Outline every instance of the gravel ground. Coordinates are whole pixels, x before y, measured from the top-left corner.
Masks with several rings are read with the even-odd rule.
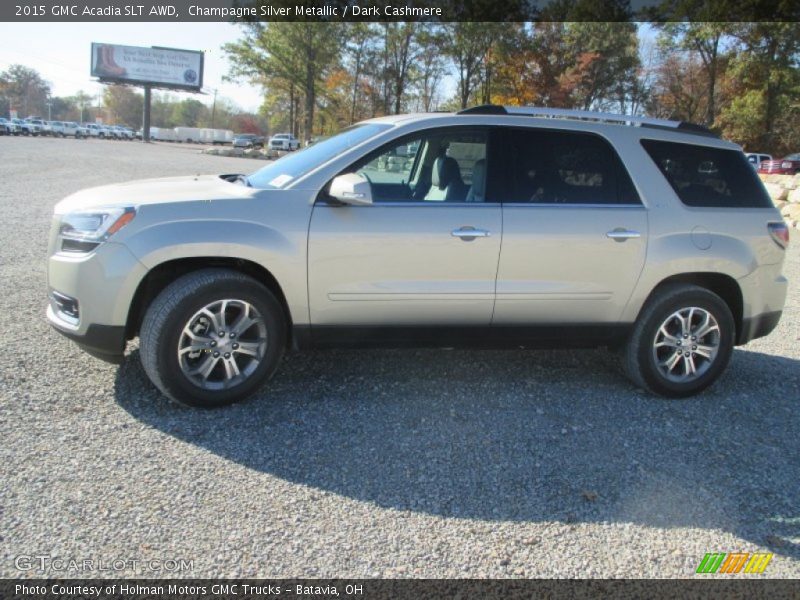
[[[0,493],[0,577],[41,576],[42,570],[17,571],[15,557],[39,554],[61,559],[190,560],[194,569],[174,572],[152,565],[125,566],[117,575],[320,577],[690,577],[705,552],[767,551],[776,553],[764,577],[800,577],[800,293],[800,244],[796,235],[784,270],[792,282],[787,309],[776,333],[736,350],[727,375],[710,391],[695,401],[667,401],[644,396],[619,375],[612,357],[605,351],[338,351],[289,356],[268,389],[244,404],[210,413],[184,409],[166,402],[145,378],[135,348],[120,368],[94,360],[48,328],[44,318],[46,241],[52,207],[61,197],[86,186],[150,176],[254,170],[263,162],[200,155],[191,149],[119,142],[0,138],[0,272],[5,287],[0,302],[6,323],[0,336],[0,456],[4,480]]]

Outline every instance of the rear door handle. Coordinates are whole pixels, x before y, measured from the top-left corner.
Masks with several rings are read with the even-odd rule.
[[[641,234],[637,231],[629,230],[622,228],[617,228],[613,230],[606,233],[606,236],[611,239],[618,242],[623,242],[629,239],[633,239],[640,238]]]
[[[471,241],[478,237],[490,237],[490,231],[483,229],[477,229],[471,226],[463,226],[450,232],[451,236],[459,238],[465,241]]]

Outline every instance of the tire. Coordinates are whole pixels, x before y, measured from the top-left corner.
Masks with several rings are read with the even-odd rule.
[[[639,387],[654,394],[672,398],[685,398],[699,393],[714,383],[724,371],[732,354],[735,336],[735,323],[729,307],[719,296],[702,287],[686,284],[670,284],[657,292],[644,306],[622,352],[622,364],[625,374]],[[715,320],[717,326],[695,341],[691,333],[703,333],[703,323],[712,326]],[[680,315],[689,325],[689,335],[681,331],[682,320],[674,315]],[[665,370],[675,361],[675,365],[668,375]],[[696,367],[696,372],[692,375],[689,365]],[[712,320],[705,322],[705,315],[710,315]],[[703,352],[693,352],[697,348],[702,348]],[[664,332],[675,335],[667,337]],[[706,358],[705,351],[712,358]]]
[[[273,294],[255,279],[234,271],[214,268],[194,272],[180,277],[164,289],[148,307],[140,331],[140,356],[145,372],[158,389],[175,402],[188,406],[202,408],[216,408],[237,402],[252,394],[270,378],[277,369],[286,346],[287,324],[283,309]],[[258,361],[236,347],[233,331],[223,331],[224,336],[218,337],[220,321],[206,317],[202,310],[221,306],[220,314],[224,311],[227,302],[229,327],[233,328],[243,314],[243,305],[249,305],[249,315],[260,315],[249,328],[241,331],[242,344],[257,345],[262,337],[266,339],[266,347],[258,347]],[[204,351],[188,352],[179,359],[179,349],[191,341],[184,332],[190,329],[200,336]],[[191,371],[212,363],[211,374],[190,376]],[[229,367],[231,359],[241,371],[241,376],[229,379]]]

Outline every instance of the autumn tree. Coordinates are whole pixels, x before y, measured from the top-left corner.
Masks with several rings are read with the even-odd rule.
[[[635,23],[627,22],[579,22],[566,24],[565,40],[570,53],[570,65],[560,77],[563,90],[572,98],[567,103],[584,110],[595,109],[604,109],[612,104],[621,105],[620,97],[625,95],[625,86],[635,80],[640,62],[638,52],[638,37]]]
[[[731,27],[730,23],[704,22],[665,22],[654,25],[660,29],[659,42],[662,50],[666,55],[678,52],[692,54],[701,62],[704,76],[705,113],[701,121],[708,126],[713,124],[716,118],[718,82],[724,65],[724,44]]]

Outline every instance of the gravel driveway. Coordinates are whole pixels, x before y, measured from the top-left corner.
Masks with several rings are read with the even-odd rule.
[[[0,577],[55,575],[108,576],[109,572],[17,569],[19,556],[128,561],[115,575],[318,577],[691,577],[705,552],[766,551],[776,554],[763,577],[800,577],[800,243],[795,231],[785,271],[791,282],[788,306],[776,333],[736,350],[727,375],[699,400],[669,401],[648,397],[625,381],[607,351],[332,351],[287,357],[272,384],[253,400],[228,409],[206,412],[180,408],[165,401],[145,378],[134,347],[120,369],[93,359],[47,327],[44,316],[46,239],[53,205],[64,196],[86,186],[151,176],[251,171],[263,162],[199,155],[196,150],[136,143],[2,137],[0,141],[0,264],[3,329],[0,335],[0,447],[3,481],[0,491]]]

